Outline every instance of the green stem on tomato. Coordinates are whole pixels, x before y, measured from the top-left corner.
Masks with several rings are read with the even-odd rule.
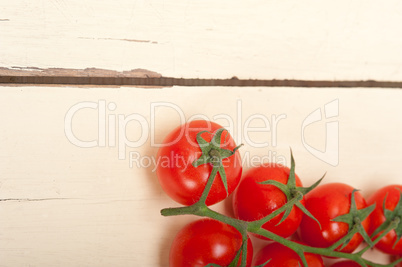
[[[334,250],[344,243],[349,241],[358,231],[358,229],[357,227],[353,227],[346,235],[341,238],[336,242],[326,249]]]
[[[348,234],[329,247],[325,248],[313,247],[301,244],[287,239],[267,230],[262,227],[264,224],[296,204],[300,201],[303,195],[297,194],[284,205],[270,214],[259,220],[249,222],[229,217],[222,214],[211,209],[206,205],[206,201],[217,174],[220,170],[222,162],[222,158],[231,156],[238,148],[228,152],[222,151],[229,155],[223,156],[218,152],[219,148],[213,147],[208,153],[209,159],[204,158],[200,159],[196,162],[195,167],[201,164],[210,163],[213,167],[202,194],[197,202],[192,205],[183,207],[167,208],[161,210],[162,216],[193,215],[214,219],[229,225],[238,230],[242,237],[241,256],[242,254],[241,263],[242,267],[246,266],[247,256],[247,244],[248,238],[247,233],[250,232],[265,237],[281,244],[295,251],[299,256],[304,266],[308,267],[304,253],[310,253],[333,257],[348,259],[356,262],[364,267],[370,266],[375,267],[391,267],[402,261],[402,258],[395,261],[389,264],[378,264],[365,259],[361,256],[371,247],[368,245],[357,253],[346,253],[335,250],[338,247],[350,239],[359,231],[358,226],[354,226],[349,230]],[[398,220],[394,220],[373,242],[374,245],[385,235],[391,230],[396,228],[399,223],[399,216]],[[222,181],[226,184],[226,176],[221,174]],[[236,264],[236,257],[231,264]]]
[[[402,262],[402,257],[392,262],[391,263],[390,265],[393,266],[397,266],[395,265],[401,262]]]
[[[327,248],[323,248],[313,247],[305,245],[286,239],[271,232],[265,229],[261,228],[254,232],[255,233],[264,236],[289,248],[293,250],[300,256],[306,252],[331,257],[343,258],[352,260],[364,266],[365,260],[361,258],[358,254],[353,254],[347,253],[331,250]],[[387,265],[378,265],[381,266],[389,266]]]
[[[261,228],[264,224],[280,214],[280,213],[284,212],[287,208],[289,208],[299,201],[300,200],[298,197],[294,197],[296,198],[293,198],[284,205],[271,213],[271,214],[268,215],[259,220],[253,221],[249,223],[248,228],[249,229],[256,229]]]
[[[205,210],[209,208],[207,206],[205,203],[208,196],[209,192],[212,187],[214,181],[219,168],[219,166],[214,166],[208,179],[202,194],[200,198],[197,202],[192,205],[183,207],[167,208],[161,210],[161,215],[166,216],[187,215],[193,214],[194,215],[203,216],[203,214],[201,210]]]
[[[202,203],[205,204],[207,198],[210,190],[212,187],[214,181],[219,169],[219,166],[214,165],[211,172],[210,176],[207,181],[207,183],[201,196],[199,200],[198,199],[198,203]]]
[[[243,243],[244,245],[242,247],[242,252],[241,257],[242,255],[241,262],[241,266],[246,266],[247,262],[247,257],[248,241],[247,233],[246,231],[243,235]]]
[[[352,260],[363,266],[384,267],[392,267],[392,264],[378,264],[362,258],[362,252],[354,253],[353,254],[341,252],[328,248],[321,248],[308,246],[297,243],[282,237],[262,228],[249,227],[254,223],[259,221],[248,222],[226,216],[211,209],[200,202],[199,202],[187,207],[171,208],[163,209],[161,213],[165,216],[171,216],[188,214],[192,214],[217,220],[232,226],[238,230],[242,235],[244,241],[247,231],[253,233],[263,236],[288,247],[296,252],[300,256],[306,252],[325,256],[341,258]],[[242,257],[242,267],[243,265],[243,258],[246,258],[247,253],[243,253],[244,257]],[[377,239],[373,243],[378,242]],[[307,266],[305,262],[303,266]]]
[[[374,245],[380,241],[386,234],[397,227],[399,223],[399,220],[393,220],[385,230],[378,236],[377,236],[373,242],[373,246]],[[361,250],[356,254],[359,254],[361,256],[368,250],[371,248],[368,246],[367,246]]]

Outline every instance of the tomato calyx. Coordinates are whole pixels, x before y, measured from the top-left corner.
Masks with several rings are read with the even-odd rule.
[[[402,236],[402,225],[401,221],[402,215],[402,193],[400,190],[400,195],[399,200],[397,204],[394,209],[394,210],[387,209],[385,203],[386,205],[386,201],[388,194],[385,197],[383,203],[383,208],[385,219],[384,223],[383,223],[373,232],[372,237],[376,236],[376,235],[384,230],[383,234],[388,232],[393,229],[394,229],[397,237],[394,244],[393,243],[393,248],[397,244]]]
[[[318,180],[314,184],[309,187],[300,187],[296,186],[295,162],[293,155],[292,150],[290,150],[291,154],[291,166],[287,184],[284,184],[274,180],[268,180],[258,183],[266,185],[274,185],[279,189],[285,194],[287,199],[287,203],[281,208],[285,210],[285,212],[281,219],[277,225],[281,224],[289,215],[294,206],[298,207],[304,214],[308,216],[315,221],[321,226],[319,222],[303,205],[300,201],[303,199],[303,196],[318,186],[325,176],[325,174]],[[267,217],[271,218],[272,216]]]
[[[263,184],[269,184],[277,187],[286,195],[287,203],[269,215],[257,221],[245,221],[233,218],[217,212],[209,208],[205,202],[210,191],[213,182],[218,172],[228,194],[226,176],[224,166],[225,162],[224,159],[233,156],[241,145],[231,150],[223,148],[224,144],[221,140],[222,135],[226,130],[222,128],[216,131],[208,143],[201,135],[209,132],[206,131],[198,132],[196,138],[202,153],[201,156],[192,162],[192,166],[195,168],[204,164],[210,164],[212,169],[200,199],[189,206],[172,208],[167,208],[160,211],[163,216],[169,216],[190,214],[203,217],[214,219],[232,226],[242,235],[242,243],[229,267],[246,266],[247,244],[247,232],[249,232],[264,236],[285,246],[296,252],[300,256],[302,266],[308,266],[304,253],[310,253],[353,260],[363,266],[375,266],[390,267],[402,261],[402,258],[386,265],[374,263],[362,257],[363,253],[376,243],[388,232],[393,229],[397,230],[398,240],[402,235],[402,223],[400,223],[402,216],[402,193],[397,207],[393,210],[385,209],[385,199],[383,204],[385,216],[387,220],[375,232],[373,236],[380,235],[372,241],[360,223],[374,210],[374,205],[363,209],[357,210],[356,203],[354,197],[355,189],[352,193],[351,198],[351,205],[349,213],[335,218],[334,221],[344,222],[349,225],[349,230],[345,237],[341,238],[336,245],[324,248],[302,245],[282,237],[263,228],[262,225],[273,218],[283,213],[282,219],[278,224],[284,221],[289,214],[291,209],[295,206],[320,224],[302,204],[303,197],[313,189],[321,182],[325,175],[310,187],[300,187],[296,186],[295,164],[292,152],[291,153],[291,166],[287,183],[286,185],[275,181],[268,180],[260,183]],[[335,250],[340,246],[346,246],[355,233],[360,233],[364,239],[369,245],[356,253],[347,253]],[[223,267],[215,263],[210,263],[204,267]],[[266,265],[269,261],[268,261],[255,267],[261,267]]]
[[[370,237],[364,228],[362,223],[370,214],[375,208],[375,204],[362,209],[357,209],[355,198],[355,192],[359,190],[353,189],[351,196],[351,206],[349,212],[345,214],[336,217],[331,221],[339,222],[343,222],[348,224],[348,234],[343,237],[336,242],[332,246],[328,247],[331,249],[335,249],[341,246],[340,249],[342,249],[347,246],[347,245],[354,235],[354,234],[358,233],[362,236],[364,240],[370,247],[375,246]]]
[[[236,147],[232,150],[221,148],[221,139],[222,133],[227,129],[221,128],[216,131],[211,140],[211,142],[207,142],[201,135],[204,133],[210,133],[207,131],[201,131],[197,134],[196,139],[200,148],[202,152],[201,156],[197,159],[192,162],[192,165],[195,167],[205,164],[212,164],[213,168],[217,172],[219,173],[225,189],[228,196],[228,191],[227,180],[225,171],[222,160],[231,156],[235,154],[235,153],[242,145],[242,144]]]

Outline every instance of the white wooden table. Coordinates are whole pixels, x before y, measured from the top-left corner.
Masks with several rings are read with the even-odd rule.
[[[199,117],[208,118],[228,127],[237,142],[246,145],[241,149],[246,169],[260,160],[271,160],[289,163],[289,146],[293,149],[297,164],[296,171],[307,186],[327,172],[325,182],[345,182],[360,189],[366,197],[383,184],[400,183],[402,115],[402,93],[401,89],[364,88],[230,87],[164,87],[158,88],[56,85],[40,86],[3,84],[0,90],[0,266],[167,266],[169,246],[176,232],[195,217],[165,218],[158,214],[161,208],[178,205],[165,195],[159,185],[154,171],[157,146],[168,132],[182,122]],[[104,73],[111,71],[121,72],[141,68],[166,77],[185,78],[226,79],[234,76],[243,79],[353,80],[402,81],[402,4],[398,1],[339,1],[332,3],[312,1],[173,1],[76,1],[68,0],[48,1],[0,0],[0,74],[35,70],[50,76],[55,67],[74,75],[86,68],[104,69]],[[217,210],[230,214],[230,203],[216,204]],[[370,257],[386,262],[386,257],[372,251]]]

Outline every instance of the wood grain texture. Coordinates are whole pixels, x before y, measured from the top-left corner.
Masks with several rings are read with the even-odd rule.
[[[8,76],[13,77],[24,76],[35,77],[55,77],[59,76],[64,77],[111,77],[118,78],[122,77],[141,78],[160,78],[161,74],[147,70],[143,69],[135,69],[128,71],[123,71],[121,72],[112,70],[95,68],[75,69],[51,68],[23,67],[18,67],[8,68],[0,67],[0,77]]]
[[[71,68],[75,69],[96,68],[123,71],[139,68],[155,71],[166,77],[185,78],[229,78],[236,76],[242,79],[358,80],[402,81],[402,38],[402,5],[399,0],[381,1],[353,1],[319,2],[311,0],[301,2],[293,1],[240,1],[181,1],[168,2],[160,0],[138,1],[121,0],[113,1],[84,1],[70,0],[34,1],[18,0],[12,1],[0,0],[0,67]]]
[[[241,151],[245,169],[262,160],[277,161],[288,165],[290,146],[296,158],[298,174],[307,186],[327,171],[326,182],[345,182],[360,189],[366,197],[384,184],[400,183],[399,165],[401,160],[400,133],[402,129],[402,92],[398,90],[356,88],[362,86],[374,87],[382,83],[399,87],[402,80],[402,27],[402,4],[398,1],[338,1],[333,3],[312,1],[178,1],[100,1],[54,0],[50,1],[0,0],[0,80],[8,83],[19,77],[23,80],[48,79],[47,86],[26,87],[2,85],[0,103],[0,246],[0,267],[39,266],[168,266],[169,246],[176,232],[194,217],[164,218],[158,213],[161,208],[177,205],[165,195],[158,183],[155,173],[157,147],[153,143],[160,143],[167,132],[184,121],[197,118],[209,118],[229,128],[236,141],[245,144]],[[145,81],[169,82],[156,86],[174,86],[161,90],[121,87],[116,81]],[[80,80],[95,83],[94,77],[101,77],[114,87],[79,87],[71,82]],[[231,214],[230,200],[213,207],[219,211]],[[387,257],[371,251],[368,257],[385,263]],[[314,123],[303,125],[313,114],[322,116]],[[328,133],[335,133],[328,125],[338,125],[337,134],[328,139]],[[64,77],[70,85],[66,86],[54,77]],[[353,87],[354,91],[326,86]],[[312,84],[326,89],[309,88]],[[78,107],[76,114],[68,113]],[[257,249],[263,243],[255,242]],[[238,86],[260,86],[242,88]]]
[[[0,262],[0,267],[39,266],[168,266],[169,247],[176,232],[195,217],[164,218],[158,213],[162,208],[177,205],[165,195],[159,185],[154,170],[157,147],[151,143],[159,144],[168,132],[185,120],[200,118],[209,118],[229,129],[237,143],[244,143],[241,152],[245,170],[261,161],[276,161],[289,165],[289,147],[292,147],[297,164],[296,171],[306,186],[327,172],[325,182],[345,182],[360,189],[366,197],[385,184],[400,183],[400,166],[402,149],[399,145],[402,128],[401,108],[402,94],[401,90],[369,89],[346,90],[335,88],[325,90],[301,88],[276,88],[202,87],[182,88],[174,87],[163,90],[144,90],[140,88],[108,88],[86,89],[70,86],[54,88],[50,87],[2,87],[0,102],[0,147]],[[323,152],[333,141],[338,141],[337,149],[328,149],[330,160],[338,158],[338,162],[333,164],[314,156],[305,144]],[[339,124],[338,135],[326,141],[327,127],[332,121]],[[304,128],[302,123],[317,110],[322,115],[322,119]],[[216,205],[214,209],[231,214],[231,205],[229,201]],[[370,252],[369,257],[384,262],[386,257]],[[329,109],[328,103],[337,103],[338,115]],[[74,137],[86,143],[80,145],[69,134],[70,129]],[[68,113],[75,108],[79,107],[74,114]],[[215,94],[217,98],[203,97]],[[256,247],[261,246],[261,242],[256,242]]]

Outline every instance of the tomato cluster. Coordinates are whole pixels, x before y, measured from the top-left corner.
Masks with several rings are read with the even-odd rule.
[[[207,207],[223,200],[233,193],[233,209],[236,222],[247,222],[236,228],[220,220],[208,219],[197,220],[184,227],[176,236],[170,250],[170,266],[240,266],[243,252],[247,251],[246,266],[303,266],[299,254],[287,246],[270,240],[262,233],[271,233],[271,237],[286,239],[298,237],[301,241],[294,241],[306,246],[320,248],[332,248],[335,252],[352,253],[364,240],[370,242],[383,233],[391,220],[398,226],[384,235],[374,246],[380,250],[396,257],[402,256],[401,225],[397,219],[402,215],[398,213],[396,207],[402,203],[401,197],[402,185],[390,185],[378,190],[366,201],[361,193],[349,185],[341,183],[328,183],[306,189],[292,168],[273,163],[261,165],[248,170],[242,175],[241,158],[234,141],[227,131],[221,131],[222,126],[208,121],[192,121],[173,130],[164,141],[165,146],[158,151],[158,162],[162,162],[157,169],[157,175],[162,188],[172,199],[186,206],[198,205],[200,201]],[[261,231],[252,235],[267,240],[267,245],[255,254],[253,259],[253,247],[249,238],[240,232],[242,225],[260,220],[271,214],[276,215],[261,225]],[[308,266],[324,266],[321,256],[311,253],[303,253]],[[361,266],[353,261],[342,261],[332,266]],[[298,205],[285,206],[296,199]],[[211,173],[215,171],[214,179],[209,181]],[[209,191],[207,196],[202,196],[207,187]],[[274,213],[284,207],[280,213]],[[198,214],[199,210],[194,210],[194,214]],[[246,243],[247,250],[243,249]]]

